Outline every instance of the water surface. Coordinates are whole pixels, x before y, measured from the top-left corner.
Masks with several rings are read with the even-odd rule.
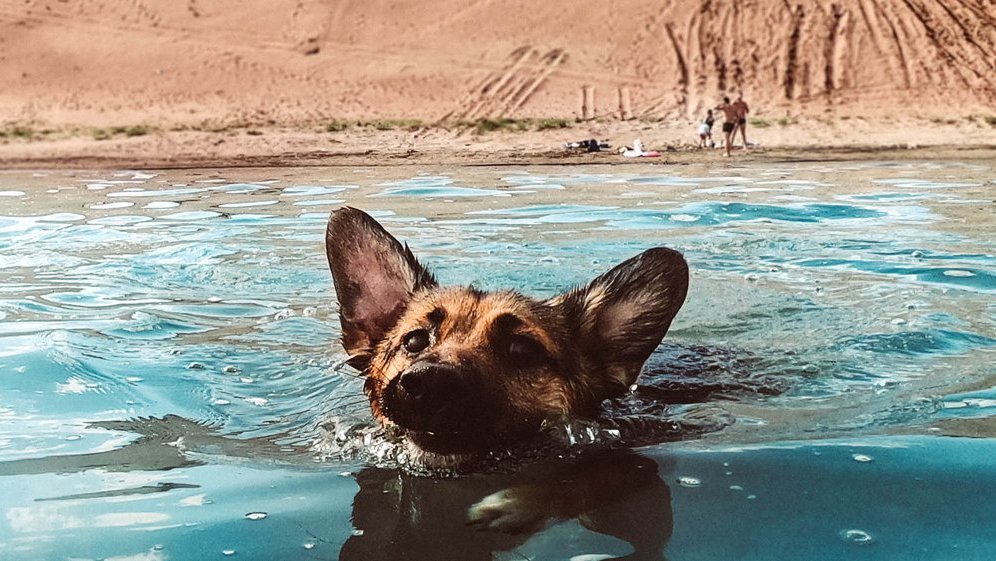
[[[706,166],[204,170],[167,172],[4,172],[0,179],[0,550],[10,559],[380,559],[399,558],[594,559],[653,551],[670,559],[991,559],[996,418],[996,180],[989,164],[942,161]],[[443,282],[517,288],[543,298],[581,283],[646,248],[664,244],[683,251],[692,269],[690,296],[667,337],[674,345],[716,348],[749,358],[750,376],[778,384],[779,394],[738,395],[704,405],[700,415],[725,415],[733,424],[697,438],[640,448],[657,470],[651,482],[620,499],[618,510],[631,513],[646,543],[593,532],[573,518],[512,538],[463,526],[468,505],[519,480],[503,473],[440,480],[416,477],[375,460],[314,453],[313,444],[333,415],[362,421],[366,410],[354,372],[341,367],[336,307],[322,245],[327,212],[343,204],[366,209],[409,245]]]

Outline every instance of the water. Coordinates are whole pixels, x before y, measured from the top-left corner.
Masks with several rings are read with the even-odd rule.
[[[704,166],[485,168],[284,169],[153,172],[3,172],[0,185],[0,559],[30,559],[598,559],[634,553],[634,558],[703,559],[992,559],[996,438],[996,216],[996,182],[991,164],[943,161]],[[643,411],[717,428],[676,441],[585,457],[559,451],[519,468],[445,479],[420,477],[398,469],[396,451],[372,433],[357,379],[341,363],[335,302],[322,246],[326,214],[343,203],[367,209],[429,264],[441,281],[490,288],[516,286],[532,296],[548,296],[583,282],[649,246],[666,245],[683,251],[692,268],[690,293],[647,380],[664,384],[744,384],[703,404]],[[568,453],[599,436],[581,424],[557,429]],[[336,422],[370,438],[349,440],[350,455],[327,440]],[[478,525],[517,526],[515,535],[466,525],[468,512],[480,514]],[[572,498],[582,497],[598,507],[580,519]],[[539,497],[550,513],[509,498]]]

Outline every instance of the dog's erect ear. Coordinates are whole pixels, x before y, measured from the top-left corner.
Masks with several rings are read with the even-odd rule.
[[[343,345],[351,357],[350,364],[362,370],[367,367],[370,355],[377,344],[397,322],[415,291],[436,285],[435,279],[416,259],[410,250],[387,232],[377,221],[362,211],[348,206],[332,212],[326,229],[326,252],[339,303]]]
[[[576,289],[551,299],[548,303],[561,307],[580,348],[588,354],[587,358],[602,369],[610,386],[619,393],[634,383],[648,357],[660,343],[685,299],[688,285],[688,267],[681,254],[666,248],[653,248],[624,262],[598,277],[585,287]]]

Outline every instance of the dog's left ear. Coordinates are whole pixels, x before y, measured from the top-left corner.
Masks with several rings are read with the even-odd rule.
[[[688,267],[680,252],[665,248],[653,248],[624,262],[598,277],[585,287],[567,292],[548,301],[550,305],[561,307],[580,349],[603,371],[609,385],[620,393],[635,382],[645,361],[660,343],[685,299],[688,285]]]
[[[390,234],[374,219],[362,211],[348,206],[331,213],[326,232],[326,251],[340,308],[339,314],[342,331],[342,344],[351,357],[348,363],[360,370],[365,370],[375,347],[396,324],[414,293],[422,289],[436,286],[436,280],[417,260],[410,250]]]

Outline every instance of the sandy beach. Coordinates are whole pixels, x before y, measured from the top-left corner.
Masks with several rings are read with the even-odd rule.
[[[849,0],[792,5],[776,2],[694,2],[663,6],[627,0],[603,1],[580,10],[565,1],[496,3],[452,0],[407,5],[378,1],[359,3],[318,0],[140,2],[29,0],[0,6],[0,167],[179,167],[225,165],[382,165],[401,161],[434,163],[625,162],[615,154],[573,155],[564,152],[563,143],[595,137],[620,147],[637,139],[664,154],[660,161],[708,161],[720,152],[694,150],[697,122],[725,96],[742,92],[751,107],[747,136],[760,148],[736,157],[798,159],[884,153],[891,157],[992,157],[996,130],[996,5],[986,1],[904,2],[897,0]]]

